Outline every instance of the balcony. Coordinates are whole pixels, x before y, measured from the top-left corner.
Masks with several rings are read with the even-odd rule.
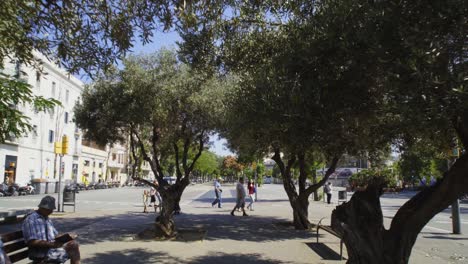
[[[107,166],[109,168],[116,168],[120,169],[124,168],[124,164],[122,163],[120,163],[116,160],[109,160]]]

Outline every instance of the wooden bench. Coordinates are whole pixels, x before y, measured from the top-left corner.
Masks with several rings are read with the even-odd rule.
[[[22,230],[9,233],[0,235],[2,240],[4,244],[4,250],[6,254],[10,259],[11,263],[15,263],[28,258],[29,249],[25,242]],[[37,264],[58,263],[56,262],[49,262],[45,260],[34,260],[31,264]]]
[[[24,240],[23,236],[23,232],[20,230],[18,231],[17,231],[1,235],[1,238],[4,244],[4,250],[7,255],[10,259],[12,263],[14,263],[24,259],[28,258],[28,250],[29,250]]]
[[[339,238],[340,240],[340,257],[341,261],[343,259],[342,255],[343,247],[343,240],[342,235],[333,230],[331,226],[323,225],[321,225],[322,220],[326,217],[322,218],[321,218],[317,225],[316,229],[317,243],[319,243],[319,229],[321,229]]]

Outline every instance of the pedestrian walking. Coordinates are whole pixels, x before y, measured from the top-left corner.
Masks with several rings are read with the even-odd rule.
[[[332,186],[331,182],[328,182],[324,187],[324,191],[327,197],[327,203],[329,204],[331,203],[332,193]]]
[[[242,176],[241,178],[240,176],[239,181],[236,186],[236,191],[237,195],[236,204],[232,211],[231,210],[231,215],[234,216],[234,211],[239,208],[240,209],[242,210],[243,214],[243,216],[248,216],[245,211],[245,200],[246,194],[245,189],[243,185],[244,184],[244,180]]]
[[[155,188],[153,187],[151,187],[150,190],[150,201],[149,206],[157,207],[156,206],[156,192],[157,192]]]
[[[249,180],[247,185],[249,197],[250,198],[250,202],[248,206],[247,207],[250,211],[254,211],[253,205],[254,203],[254,195],[256,190],[255,189],[255,185],[253,181]]]
[[[216,198],[215,199],[212,203],[212,207],[213,207],[217,204],[218,204],[218,208],[222,208],[222,194],[221,183],[220,185],[221,178],[216,178],[214,182],[214,189]]]
[[[147,207],[148,203],[149,192],[146,190],[144,190],[143,193],[143,199],[144,209],[143,213],[148,213]]]

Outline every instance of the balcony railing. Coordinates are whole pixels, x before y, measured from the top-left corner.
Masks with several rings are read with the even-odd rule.
[[[107,166],[111,168],[123,168],[124,166],[124,164],[122,163],[118,163],[117,160],[109,160]]]

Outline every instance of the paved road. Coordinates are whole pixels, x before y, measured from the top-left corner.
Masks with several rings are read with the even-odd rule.
[[[77,195],[77,213],[62,217],[58,216],[56,222],[60,231],[77,231],[88,240],[81,241],[88,256],[93,255],[94,245],[103,240],[92,241],[93,235],[107,232],[111,241],[120,232],[129,234],[135,231],[124,221],[129,221],[128,214],[138,223],[151,223],[153,216],[141,214],[142,208],[141,203],[143,188],[127,187],[114,189],[83,191]],[[276,228],[275,222],[291,219],[292,212],[285,193],[281,185],[266,185],[259,189],[258,196],[259,200],[255,205],[256,210],[251,212],[252,218],[247,219],[253,223],[242,221],[248,226],[242,226],[243,233],[260,232],[264,245],[256,243],[249,245],[249,249],[238,246],[223,248],[227,251],[233,250],[237,247],[240,252],[251,251],[256,253],[263,252],[273,259],[280,260],[287,260],[292,263],[303,263],[300,259],[315,253],[302,247],[304,241],[312,241],[311,235],[303,236],[295,234],[302,239],[295,241],[293,236],[282,232],[279,228],[275,234],[264,229],[248,230],[249,226],[257,225]],[[222,233],[210,232],[210,243],[220,243],[224,245],[237,241],[249,241],[242,237],[237,238],[238,234],[232,230],[236,228],[228,214],[234,204],[235,188],[233,184],[223,186],[223,209],[211,208],[211,201],[215,198],[210,184],[189,186],[184,193],[181,203],[183,213],[178,219],[180,226],[201,225],[211,230],[213,226],[229,224]],[[451,235],[450,210],[445,210],[430,221],[418,238],[410,262],[427,264],[438,263],[468,263],[468,235]],[[386,225],[388,226],[392,217],[400,206],[410,198],[415,193],[385,194],[381,200]],[[8,197],[0,198],[0,211],[15,209],[35,208],[43,195]],[[270,241],[266,236],[276,236],[284,236],[281,241],[292,239],[290,243],[283,245],[296,247],[295,256],[285,256],[268,250]],[[309,210],[310,221],[315,222],[322,217],[329,216],[337,201],[336,192],[333,196],[334,205],[328,205],[321,202],[311,202]],[[462,222],[462,231],[468,234],[468,204],[461,204]],[[327,244],[336,251],[339,247],[336,238],[329,236],[324,238]],[[6,232],[18,226],[0,226],[0,233]],[[86,263],[107,263],[98,259]],[[197,254],[203,251],[209,249],[198,249]],[[281,254],[293,254],[291,250]],[[72,208],[66,207],[66,211],[70,212]],[[314,259],[321,259],[316,254]],[[305,263],[316,263],[316,262],[305,261]],[[118,227],[118,232],[112,226]],[[328,263],[326,260],[319,263]]]

